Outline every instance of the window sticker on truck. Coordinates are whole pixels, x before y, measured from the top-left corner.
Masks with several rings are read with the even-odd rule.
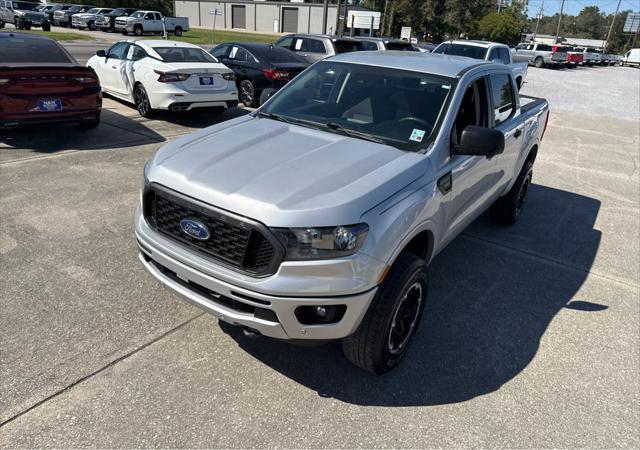
[[[418,142],[420,142],[422,141],[426,131],[418,129],[413,129],[413,132],[411,133],[410,140]]]

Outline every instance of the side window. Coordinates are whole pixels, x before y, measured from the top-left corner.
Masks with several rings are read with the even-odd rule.
[[[125,58],[126,52],[129,45],[128,43],[118,43],[109,49],[108,56],[111,59],[115,59],[124,60]]]
[[[158,21],[162,20],[162,18],[160,14],[161,13],[154,13],[155,19],[156,20],[160,20]]]
[[[211,53],[218,60],[224,57],[225,57],[229,47],[225,45],[220,45],[212,50]]]
[[[325,53],[326,51],[325,47],[322,41],[315,39],[310,39],[306,38],[302,40],[301,51],[305,52],[314,53]]]
[[[487,88],[484,76],[470,84],[467,88],[457,114],[451,137],[452,144],[457,144],[460,140],[464,128],[470,125],[485,127],[489,127],[488,112]]]
[[[234,46],[233,46],[229,54],[229,59],[231,59],[240,62],[246,62],[247,60],[247,53],[244,49]]]
[[[510,64],[511,60],[510,54],[510,50],[507,48],[502,48],[504,47],[500,48],[499,47],[499,52],[500,58],[504,64]]]
[[[149,13],[147,13],[146,15],[145,13],[144,20],[154,20],[154,18],[153,14]]]
[[[293,42],[293,38],[291,37],[284,37],[275,44],[275,46],[284,48],[288,49],[291,48],[292,42]]]
[[[142,59],[148,56],[146,52],[140,47],[137,45],[130,45],[129,49],[127,53],[127,60],[137,61]]]
[[[488,60],[491,61],[495,61],[493,60],[499,59],[499,55],[498,48],[493,48],[490,53],[489,56]]]
[[[510,118],[513,114],[515,110],[514,105],[514,97],[510,77],[506,74],[495,74],[490,76],[491,82],[491,88],[494,112],[495,124],[496,126]]]
[[[538,51],[552,51],[552,50],[551,46],[543,44],[539,44],[537,48]]]
[[[527,49],[527,44],[520,44],[516,46],[516,50],[523,50]]]

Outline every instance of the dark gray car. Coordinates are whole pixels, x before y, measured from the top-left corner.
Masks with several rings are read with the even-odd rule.
[[[363,50],[362,43],[354,38],[331,35],[298,33],[300,34],[289,34],[277,40],[274,45],[280,47],[285,48],[293,52],[310,64],[337,54]]]

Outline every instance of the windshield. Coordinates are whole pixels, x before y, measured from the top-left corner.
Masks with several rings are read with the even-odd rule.
[[[98,8],[94,8],[90,9],[85,13],[90,14],[99,14],[97,13],[101,10]]]
[[[389,42],[385,45],[387,50],[408,51],[416,51],[412,44],[408,43],[400,42]]]
[[[477,46],[462,44],[447,43],[443,43],[434,50],[433,49],[433,53],[440,53],[450,55],[461,56],[476,59],[484,60],[486,56],[487,50],[486,48]]]
[[[116,15],[122,15],[127,10],[124,8],[117,8],[111,12],[111,14]]]
[[[52,40],[44,39],[22,38],[17,35],[11,38],[11,45],[0,45],[0,63],[72,63],[74,62],[66,53],[59,44]]]
[[[259,114],[316,128],[329,132],[380,142],[407,151],[419,151],[436,135],[442,113],[446,108],[452,89],[453,79],[404,70],[355,64],[324,61],[317,63],[290,82],[285,88],[262,108]]]
[[[160,56],[163,61],[171,63],[180,63],[184,62],[189,63],[216,63],[217,61],[208,53],[202,49],[198,48],[165,47],[154,47],[154,49]]]
[[[144,12],[142,11],[138,11],[134,13],[129,17],[138,18],[142,18],[144,16]]]
[[[37,11],[37,8],[38,4],[23,2],[13,2],[13,9],[21,10],[36,11]]]
[[[344,53],[358,51],[362,49],[360,42],[356,41],[338,40],[334,41],[334,45],[336,53]]]

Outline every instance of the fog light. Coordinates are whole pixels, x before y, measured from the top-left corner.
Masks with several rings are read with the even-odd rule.
[[[316,305],[312,306],[301,306],[295,309],[295,313],[296,317],[301,324],[308,325],[316,325],[336,323],[343,319],[346,309],[346,305]]]

